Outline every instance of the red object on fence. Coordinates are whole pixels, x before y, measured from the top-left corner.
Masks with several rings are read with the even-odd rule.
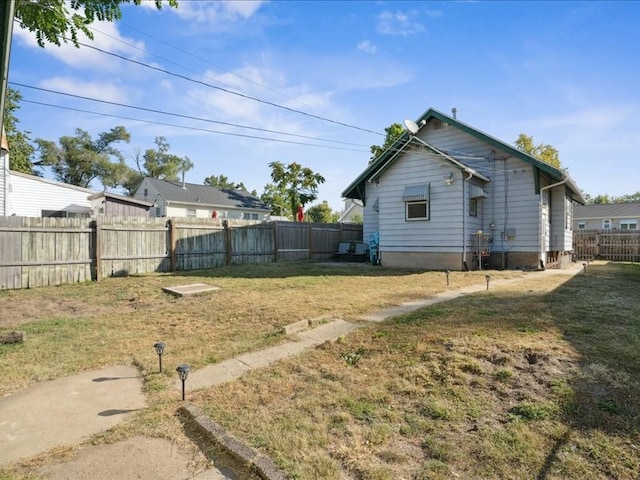
[[[302,222],[304,218],[304,213],[302,204],[298,206],[297,214],[297,218],[298,222]]]

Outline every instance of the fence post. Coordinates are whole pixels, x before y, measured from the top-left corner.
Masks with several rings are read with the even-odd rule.
[[[167,221],[167,225],[169,228],[169,247],[170,267],[170,271],[172,272],[176,271],[177,267],[176,244],[177,244],[177,235],[175,222],[170,218]]]
[[[312,227],[313,223],[309,222],[311,223],[308,223],[309,235],[309,250],[308,259],[312,259],[313,249],[313,231]]]
[[[225,246],[226,266],[231,264],[232,253],[231,248],[232,247],[231,240],[231,232],[226,218],[223,222],[223,226],[225,230]]]
[[[273,222],[274,246],[274,259],[276,263],[279,260],[278,255],[279,250],[278,243],[278,222],[276,221],[277,222]]]
[[[101,240],[101,229],[98,216],[93,223],[94,229],[95,255],[95,266],[96,282],[100,281],[102,277],[102,263]]]

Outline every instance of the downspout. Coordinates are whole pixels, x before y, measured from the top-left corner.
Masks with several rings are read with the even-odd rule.
[[[462,207],[463,221],[462,225],[463,229],[462,233],[463,235],[463,242],[462,246],[463,252],[463,265],[465,270],[469,272],[469,268],[467,262],[467,252],[466,221],[467,213],[465,210],[466,203],[465,190],[465,185],[473,176],[474,171],[469,168],[465,168],[464,172],[468,173],[468,177],[463,179],[462,192]]]
[[[540,255],[539,262],[543,270],[545,268],[544,264],[543,253],[545,251],[543,229],[542,221],[543,199],[543,192],[547,190],[551,189],[564,184],[569,180],[565,178],[565,180],[540,188],[539,213],[540,224],[539,235],[540,248],[539,255]],[[550,218],[551,212],[549,212],[549,220]]]

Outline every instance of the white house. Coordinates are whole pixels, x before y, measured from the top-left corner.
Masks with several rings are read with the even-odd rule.
[[[364,204],[364,237],[379,234],[379,255],[382,265],[457,270],[490,266],[494,268],[535,268],[565,264],[571,261],[573,202],[585,203],[579,189],[567,173],[535,158],[454,118],[430,108],[416,122],[406,121],[408,130],[360,174],[343,192],[343,197],[361,200]]]
[[[254,196],[245,191],[242,191],[188,183],[172,182],[155,178],[146,177],[136,191],[134,198],[155,204],[151,211],[151,216],[162,217],[226,218],[264,221],[269,219],[270,208]]]
[[[4,216],[7,215],[7,211],[9,184],[9,150],[7,140],[3,128],[1,128],[0,157],[0,216]]]
[[[88,197],[97,192],[92,190],[14,171],[10,171],[8,175],[9,181],[6,215],[38,217],[90,217],[92,213],[92,205]]]

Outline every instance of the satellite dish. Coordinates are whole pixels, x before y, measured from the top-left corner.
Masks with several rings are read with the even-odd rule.
[[[405,121],[404,119],[404,124],[408,131],[413,135],[414,135],[418,132],[420,128],[414,121],[407,119]]]

